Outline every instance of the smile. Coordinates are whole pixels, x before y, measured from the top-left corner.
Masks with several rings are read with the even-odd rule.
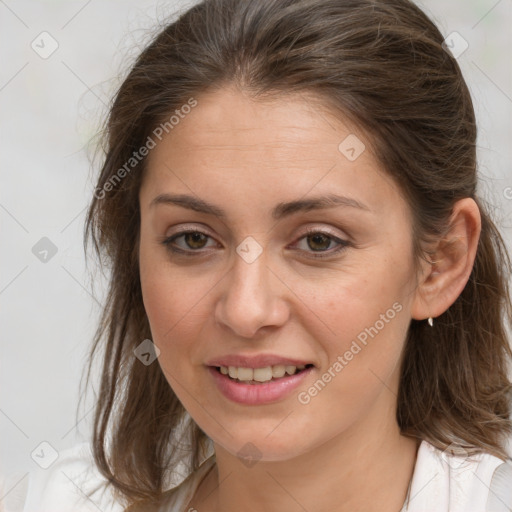
[[[230,366],[228,367],[224,366],[216,367],[221,374],[228,375],[231,379],[252,384],[256,384],[278,379],[285,377],[285,375],[294,375],[299,372],[312,365],[302,365],[298,366],[290,365],[276,365],[259,368],[250,368]]]
[[[296,366],[288,365],[279,365],[257,368],[213,366],[207,368],[221,394],[230,401],[246,405],[262,405],[280,401],[284,399],[305,380],[314,369],[314,364]]]

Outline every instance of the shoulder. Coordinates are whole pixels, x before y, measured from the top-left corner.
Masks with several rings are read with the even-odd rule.
[[[46,469],[37,469],[30,473],[28,487],[24,505],[23,512],[96,512],[100,510],[104,512],[124,512],[124,507],[119,503],[115,503],[110,486],[107,485],[107,481],[101,474],[95,465],[90,445],[87,441],[60,452],[55,462]]]
[[[125,512],[125,507],[115,499],[111,487],[95,465],[91,449],[90,443],[85,442],[76,445],[59,453],[57,460],[47,469],[38,469],[30,472],[27,490],[19,498],[23,504],[15,509],[21,512],[89,512]],[[215,457],[210,455],[197,470],[187,476],[176,474],[172,477],[182,481],[168,488],[164,511],[168,512],[175,511],[182,512],[182,507],[186,506],[193,496],[198,486],[208,471],[215,464]]]
[[[505,510],[512,510],[512,459],[504,461],[488,453],[469,455],[461,449],[455,448],[442,451],[424,440],[419,448],[409,496],[409,512],[416,512],[431,511],[434,507],[436,511],[457,512],[477,512]]]

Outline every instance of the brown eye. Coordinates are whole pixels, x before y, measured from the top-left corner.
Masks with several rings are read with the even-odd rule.
[[[334,256],[342,251],[352,244],[349,242],[341,239],[329,233],[320,231],[311,230],[299,239],[296,243],[300,251],[310,255],[315,258],[330,257]]]
[[[179,253],[189,255],[198,255],[204,253],[201,249],[206,248],[209,241],[213,242],[215,246],[215,241],[208,235],[202,232],[194,230],[187,231],[183,231],[162,240],[162,244],[172,253]]]
[[[195,249],[199,249],[203,248],[206,244],[208,237],[202,233],[198,232],[191,232],[183,235],[185,243],[191,248]]]
[[[308,240],[308,245],[311,249],[316,250],[324,250],[328,249],[332,241],[332,238],[325,235],[321,233],[306,236]]]

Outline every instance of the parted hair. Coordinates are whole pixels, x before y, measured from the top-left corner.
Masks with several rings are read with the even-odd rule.
[[[184,409],[157,364],[145,366],[134,356],[134,349],[152,334],[142,301],[138,259],[140,220],[138,195],[147,160],[143,159],[112,186],[107,185],[160,124],[191,99],[232,84],[256,100],[303,92],[313,96],[332,114],[351,121],[365,133],[382,168],[395,181],[410,206],[415,263],[430,258],[426,246],[446,233],[455,201],[472,197],[481,209],[482,227],[476,258],[468,283],[453,305],[430,328],[425,321],[411,320],[404,349],[395,418],[403,434],[427,441],[441,449],[457,443],[469,453],[487,452],[506,459],[506,440],[512,431],[510,416],[510,365],[512,354],[507,332],[512,320],[512,307],[508,285],[511,268],[510,257],[488,205],[480,195],[476,153],[477,128],[471,96],[456,59],[443,47],[443,35],[425,13],[410,0],[204,0],[164,25],[132,65],[113,98],[102,134],[102,166],[89,207],[84,232],[85,250],[91,242],[101,264],[109,273],[107,298],[91,348],[86,381],[90,381],[92,363],[100,360],[101,374],[95,410],[92,447],[96,465],[129,510],[150,510],[149,504],[157,504],[173,491],[165,488],[166,479],[183,462],[191,473],[199,466],[209,441]]]

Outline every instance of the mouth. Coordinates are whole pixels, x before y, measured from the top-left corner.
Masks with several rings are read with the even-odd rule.
[[[213,366],[212,368],[218,373],[226,377],[230,380],[239,384],[256,385],[260,385],[277,381],[282,381],[307,371],[315,365],[307,364],[298,366],[292,365],[276,365],[257,368],[253,368],[230,366]]]
[[[232,402],[250,406],[271,404],[285,400],[300,386],[305,385],[317,369],[316,365],[304,358],[300,359],[279,354],[262,353],[258,354],[244,354],[240,353],[220,356],[207,362],[206,366],[217,390],[226,398]]]

